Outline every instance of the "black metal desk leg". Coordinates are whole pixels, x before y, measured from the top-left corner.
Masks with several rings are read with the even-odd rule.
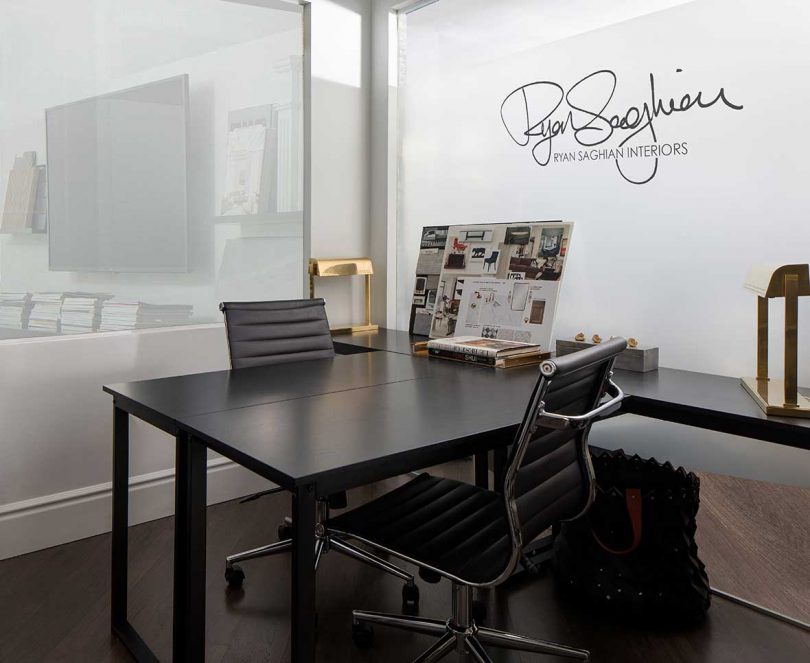
[[[111,567],[111,625],[113,632],[119,634],[127,627],[127,576],[128,554],[128,487],[129,455],[129,416],[127,412],[114,406],[113,451],[112,501],[112,544]]]
[[[508,461],[508,449],[505,447],[498,447],[493,450],[493,475],[494,486],[496,490],[500,490],[503,485]]]
[[[315,577],[315,534],[314,530],[315,516],[315,491],[313,485],[299,486],[293,494],[293,520],[294,524],[293,537],[292,564],[291,646],[293,663],[313,663],[315,656],[315,626],[316,604]]]
[[[474,457],[475,485],[481,488],[489,489],[489,478],[488,474],[489,460],[489,452],[485,451],[476,453]]]
[[[201,442],[180,431],[176,439],[175,533],[174,564],[173,659],[176,663],[182,661],[203,661],[205,654],[205,579],[206,555],[206,487],[207,457],[206,448]]]

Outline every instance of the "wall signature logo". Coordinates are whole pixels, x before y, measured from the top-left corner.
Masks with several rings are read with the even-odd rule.
[[[558,83],[551,81],[537,81],[519,87],[507,95],[500,108],[502,122],[513,141],[523,147],[531,145],[532,158],[541,166],[559,162],[613,159],[620,176],[632,184],[646,184],[657,175],[659,156],[686,155],[688,148],[686,142],[659,144],[656,128],[658,121],[676,113],[685,113],[720,105],[736,111],[744,107],[729,100],[723,87],[711,98],[702,91],[683,94],[679,99],[659,97],[656,91],[654,74],[649,75],[650,88],[648,100],[618,112],[608,110],[617,88],[617,76],[613,71],[605,69],[589,74],[566,90]],[[645,174],[630,176],[621,163],[637,157],[655,157],[651,167]],[[579,146],[590,149],[554,152],[555,138],[568,134]],[[620,141],[614,148],[595,149],[613,138],[615,134]],[[637,142],[647,137],[649,145],[629,144],[635,137]]]

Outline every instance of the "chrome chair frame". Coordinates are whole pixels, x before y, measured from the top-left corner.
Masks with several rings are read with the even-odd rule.
[[[418,603],[418,593],[413,575],[376,555],[353,545],[336,533],[329,531],[325,524],[328,520],[329,512],[328,500],[321,499],[316,502],[315,545],[315,559],[314,566],[317,571],[322,555],[332,550],[362,562],[403,580],[406,584],[403,593],[403,599],[408,596],[411,603]],[[239,562],[292,552],[292,539],[285,539],[274,543],[234,554],[226,557],[226,579],[239,568],[234,566]],[[285,516],[285,522],[291,527],[293,526],[291,518]]]
[[[503,492],[512,547],[511,556],[505,568],[491,581],[474,583],[458,577],[371,541],[356,537],[360,541],[408,562],[435,572],[452,581],[452,615],[446,622],[419,617],[358,610],[353,610],[353,629],[371,623],[439,637],[435,644],[417,658],[413,663],[432,663],[442,659],[454,651],[462,655],[466,654],[479,663],[491,663],[483,644],[514,650],[555,655],[587,661],[591,654],[586,650],[479,626],[473,618],[472,587],[491,587],[502,583],[516,570],[524,546],[516,497],[516,484],[519,470],[529,445],[538,428],[568,428],[581,430],[577,450],[587,472],[588,494],[584,506],[574,518],[584,515],[595,499],[595,477],[587,446],[587,439],[590,427],[594,420],[607,416],[618,410],[624,397],[621,388],[612,381],[612,370],[616,354],[607,358],[601,357],[590,365],[605,363],[602,383],[611,400],[601,402],[605,395],[600,396],[590,411],[582,415],[568,415],[546,412],[545,398],[558,369],[553,359],[543,362],[540,369],[542,377],[534,392],[525,417],[516,435],[513,455],[505,475]],[[350,533],[334,531],[341,536],[355,536]],[[619,339],[615,339],[614,346],[623,348]]]

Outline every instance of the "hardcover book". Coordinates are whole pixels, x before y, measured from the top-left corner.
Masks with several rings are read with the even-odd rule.
[[[508,368],[538,364],[551,355],[547,352],[543,352],[540,346],[536,344],[483,338],[484,337],[456,337],[449,339],[438,339],[432,340],[427,343],[428,356],[498,368]]]

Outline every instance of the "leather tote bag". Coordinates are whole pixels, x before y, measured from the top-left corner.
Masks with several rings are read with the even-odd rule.
[[[595,501],[585,516],[562,524],[554,542],[554,573],[561,591],[574,600],[622,619],[655,626],[694,622],[702,619],[710,605],[711,597],[708,577],[699,556],[695,538],[700,482],[695,474],[655,460],[626,455],[623,451],[591,451],[597,483]]]

